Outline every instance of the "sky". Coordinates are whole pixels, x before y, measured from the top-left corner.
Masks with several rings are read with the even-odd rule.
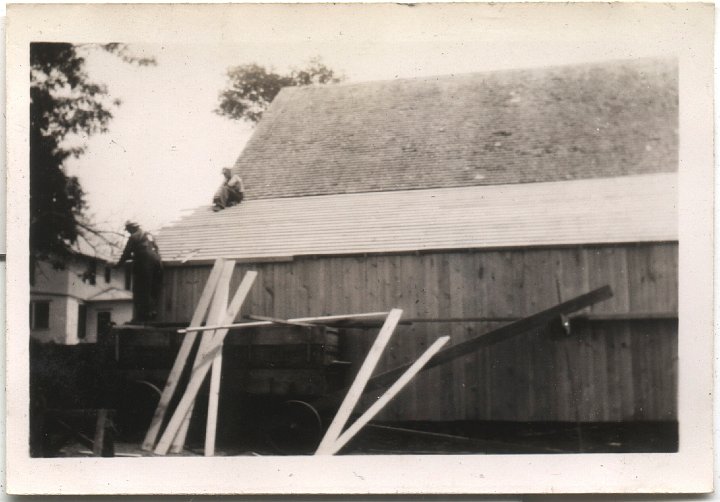
[[[297,7],[282,20],[265,14],[255,15],[253,24],[244,19],[246,32],[224,43],[222,33],[204,42],[182,43],[182,36],[169,37],[169,43],[135,41],[129,44],[134,54],[155,57],[158,66],[136,67],[100,50],[87,50],[87,75],[93,80],[106,84],[111,97],[122,100],[106,133],[87,137],[87,152],[68,163],[68,173],[78,176],[87,194],[89,212],[102,227],[121,232],[125,219],[135,219],[151,232],[181,217],[187,211],[211,203],[212,195],[222,180],[220,168],[234,164],[253,131],[250,124],[215,115],[219,92],[226,84],[226,70],[231,66],[254,62],[282,73],[303,65],[318,55],[326,65],[346,76],[346,82],[408,78],[643,57],[669,57],[677,42],[663,24],[646,22],[641,11],[618,16],[618,10],[607,8],[592,15],[571,8],[564,18],[550,12],[525,18],[503,8],[479,10],[475,16],[465,8],[459,16],[440,11],[431,12],[426,5],[421,9],[397,6],[386,15],[370,17],[357,11],[338,10],[321,20]],[[222,22],[219,29],[231,32],[234,25]]]

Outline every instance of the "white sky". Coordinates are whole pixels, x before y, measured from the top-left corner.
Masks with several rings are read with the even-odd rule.
[[[484,9],[475,16],[465,8],[454,15],[429,10],[430,6],[393,8],[382,16],[369,17],[356,10],[331,12],[322,18],[307,15],[300,6],[286,12],[283,19],[255,13],[244,18],[244,42],[222,43],[222,32],[214,43],[178,45],[179,36],[172,37],[171,43],[131,44],[133,52],[156,57],[158,66],[137,68],[101,51],[92,51],[87,58],[87,71],[91,79],[107,84],[111,96],[122,100],[107,133],[89,138],[87,154],[69,163],[69,172],[79,176],[96,220],[119,232],[125,219],[134,218],[151,231],[181,216],[183,210],[210,203],[214,190],[221,181],[220,168],[234,163],[252,132],[250,125],[213,114],[228,66],[254,62],[284,72],[293,67],[303,67],[311,57],[320,56],[328,66],[345,74],[348,82],[450,74],[650,56],[672,56],[678,41],[659,11],[671,20],[672,10],[655,4],[654,16],[646,16],[642,6],[630,12],[600,4],[591,16],[579,7],[565,9],[565,17],[546,9],[528,21],[519,18],[506,8]],[[229,22],[220,24],[220,30],[233,30]]]

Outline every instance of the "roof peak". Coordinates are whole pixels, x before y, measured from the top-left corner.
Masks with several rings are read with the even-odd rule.
[[[389,83],[426,82],[445,80],[462,79],[473,79],[483,76],[491,76],[501,74],[526,73],[544,73],[557,70],[618,67],[623,66],[636,66],[654,64],[660,66],[677,65],[677,58],[660,55],[653,57],[602,60],[578,63],[556,64],[541,66],[500,68],[477,71],[457,73],[446,73],[434,75],[409,77],[388,78],[369,80],[347,81],[331,84],[315,84],[304,86],[294,86],[284,87],[281,91],[295,92],[310,91],[321,89],[344,88],[358,86],[385,85]]]

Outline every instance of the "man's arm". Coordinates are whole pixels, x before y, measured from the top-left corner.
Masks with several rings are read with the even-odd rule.
[[[237,175],[234,175],[228,183],[229,187],[230,186],[237,191],[242,192],[240,193],[244,192],[244,185],[241,177]]]
[[[133,239],[131,235],[127,242],[123,252],[116,266],[120,266],[124,264],[128,260],[130,259],[132,254],[133,248],[133,243],[132,245]]]

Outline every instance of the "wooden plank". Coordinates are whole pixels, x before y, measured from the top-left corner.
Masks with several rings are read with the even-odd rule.
[[[107,409],[98,409],[97,412],[95,432],[93,443],[93,454],[96,456],[103,456],[103,448],[105,441],[106,422],[108,418]]]
[[[424,353],[417,361],[413,363],[391,387],[364,413],[343,433],[341,434],[328,451],[327,454],[335,454],[349,441],[371,420],[378,414],[383,407],[399,393],[422,368],[442,347],[449,340],[450,336],[444,336],[436,340]]]
[[[593,387],[593,395],[592,399],[595,404],[594,416],[596,421],[610,421],[609,414],[608,383],[608,376],[605,371],[607,364],[607,346],[602,338],[602,334],[593,329],[589,333],[592,350],[593,364],[593,371],[590,382]]]
[[[215,353],[222,350],[222,344],[228,329],[218,329],[213,340],[213,345],[193,373],[185,392],[161,438],[155,450],[155,454],[166,455],[184,419],[196,397],[214,358]],[[228,309],[224,324],[230,324],[239,311],[257,275],[256,271],[248,271],[236,293]]]
[[[149,428],[142,444],[142,449],[149,452],[154,446],[169,404],[174,394],[182,372],[197,336],[195,332],[188,332],[184,338],[169,375]],[[202,323],[219,279],[223,264],[223,260],[217,260],[211,271],[193,315],[191,325],[198,325]]]
[[[474,420],[488,419],[490,415],[489,410],[490,406],[489,351],[486,347],[464,357],[465,365],[465,419]],[[490,253],[466,253],[462,270],[463,276],[463,287],[462,310],[464,318],[480,313],[487,315],[491,313],[490,303],[492,296],[488,292],[488,285],[490,277],[485,268],[485,259]],[[473,322],[466,326],[466,332],[463,337],[462,343],[490,329],[487,323]]]
[[[214,456],[215,452],[215,446],[217,422],[218,407],[222,366],[222,351],[218,351],[214,359],[212,364],[210,386],[208,401],[208,409],[206,427],[206,432],[204,456]],[[217,323],[223,322],[223,318],[227,309],[229,293],[229,281],[226,283],[221,282],[218,287],[215,301],[218,305],[218,312],[213,320],[209,321]],[[191,411],[186,418],[187,422]]]
[[[427,372],[417,379],[414,386],[419,394],[423,396],[434,396],[434,399],[418,399],[418,420],[437,420],[442,418],[443,411],[447,409],[448,401],[452,396],[453,391],[451,382],[443,381],[442,373],[446,371],[447,365]],[[440,280],[442,256],[440,254],[432,253],[423,256],[424,273],[423,278],[423,288],[425,292],[425,308],[424,315],[430,317],[438,316],[440,312],[440,297],[443,293],[440,286]],[[433,326],[424,326],[422,339],[416,341],[413,358],[410,362],[411,364],[422,355],[438,336],[432,333],[436,331]]]
[[[432,379],[431,388],[436,389],[442,397],[439,401],[439,407],[436,401],[431,411],[431,417],[436,420],[459,419],[456,407],[462,393],[462,380],[458,367],[461,363],[459,359],[435,370],[436,374],[433,378],[432,372],[427,373],[427,378]],[[451,285],[450,256],[446,254],[437,254],[437,275],[434,287],[438,290],[435,307],[437,315],[451,311],[452,306],[451,295]],[[455,334],[448,325],[429,329],[431,336]]]
[[[468,254],[464,253],[453,253],[448,255],[448,268],[447,272],[448,288],[444,304],[441,311],[448,312],[453,316],[463,316],[463,294],[464,278],[461,273],[462,258]],[[458,358],[450,367],[452,381],[450,385],[454,387],[451,417],[457,420],[465,420],[466,386],[468,382],[465,372],[465,363],[467,358]],[[449,327],[451,338],[457,343],[465,340],[464,330],[465,326],[455,322]]]
[[[227,300],[229,292],[229,288],[235,265],[234,261],[228,260],[223,263],[219,279],[218,279],[212,302],[208,316],[208,322],[212,324],[220,323],[224,319],[223,314],[227,307]],[[181,426],[172,443],[171,448],[171,453],[180,453],[184,448],[187,435],[194,409],[194,402],[190,408]],[[193,365],[193,372],[197,367],[199,362],[207,351],[212,341],[213,332],[204,332]]]
[[[320,323],[309,324],[311,323],[306,323],[284,319],[281,319],[273,317],[263,316],[249,314],[243,317],[250,319],[260,321],[268,321],[271,323],[276,324],[294,326],[311,327]]]
[[[678,289],[678,275],[677,244],[654,244],[652,245],[638,245],[627,249],[628,277],[630,292],[629,303],[632,311],[648,311],[652,312],[677,311]]]
[[[306,317],[287,319],[288,322],[302,322],[323,324],[329,321],[348,319],[353,319],[374,318],[382,316],[387,316],[389,312],[372,312],[374,313],[334,315],[310,317]],[[221,325],[197,326],[191,326],[187,328],[178,329],[177,332],[180,333],[209,331],[214,331],[222,329],[239,329],[262,326],[268,326],[273,324],[273,322],[267,321],[255,321],[257,322],[237,323],[229,323]]]
[[[448,362],[477,350],[481,347],[486,347],[530,330],[541,327],[561,314],[567,314],[581,309],[611,297],[613,292],[607,285],[569,300],[510,324],[504,325],[499,328],[441,351],[432,358],[423,370]],[[387,386],[406,370],[409,365],[390,370],[368,380],[367,391]]]
[[[630,309],[627,256],[625,247],[615,246],[592,247],[587,249],[588,276],[590,287],[597,287],[605,283],[612,287],[614,294],[613,298],[606,302],[592,307],[592,313],[629,313]]]
[[[581,329],[592,329],[600,335],[605,343],[605,349],[607,356],[604,370],[606,375],[607,385],[607,393],[608,405],[607,409],[609,421],[618,422],[623,419],[621,389],[624,384],[621,380],[620,363],[620,335],[616,329],[608,332],[609,326],[602,324],[597,326],[582,327]]]
[[[346,396],[317,449],[316,455],[329,454],[354,408],[363,393],[364,388],[396,327],[398,321],[403,313],[401,309],[392,309],[385,324],[378,335],[365,360],[348,391]]]
[[[632,334],[629,326],[625,325],[614,327],[613,331],[618,332],[618,351],[616,355],[618,362],[617,369],[619,373],[621,412],[621,420],[633,420],[635,417],[635,408],[636,398],[634,389],[635,385],[633,374],[632,341]]]
[[[347,308],[359,308],[371,310],[380,309],[391,305],[402,308],[393,298],[386,301],[380,300],[387,295],[388,289],[383,282],[386,278],[380,270],[384,269],[384,265],[387,261],[387,257],[381,256],[367,256],[364,261],[364,266],[358,262],[358,266],[362,266],[363,272],[360,276],[364,282],[362,286],[365,293],[362,297],[362,303],[348,305]],[[357,355],[368,353],[373,340],[368,334],[356,331],[347,337],[343,337],[343,347],[349,356],[348,358],[353,364],[345,374],[352,375],[356,374],[362,361],[358,361]],[[388,360],[392,360],[397,353],[396,348],[399,336],[399,331],[396,327],[396,333],[388,343],[382,358],[378,363],[376,371],[382,371]],[[357,404],[358,408],[364,409],[371,405],[375,396],[366,393]]]
[[[638,312],[616,313],[579,313],[569,316],[571,321],[578,321],[595,322],[661,320],[672,320],[678,317],[677,311],[667,311],[663,312]],[[489,323],[508,323],[523,319],[519,314],[512,316],[463,316],[441,317],[413,317],[403,318],[398,325],[405,325],[427,323],[446,324]],[[378,328],[382,326],[382,321],[359,321],[347,320],[343,321],[328,322],[322,323],[328,326],[360,328],[367,329]]]

